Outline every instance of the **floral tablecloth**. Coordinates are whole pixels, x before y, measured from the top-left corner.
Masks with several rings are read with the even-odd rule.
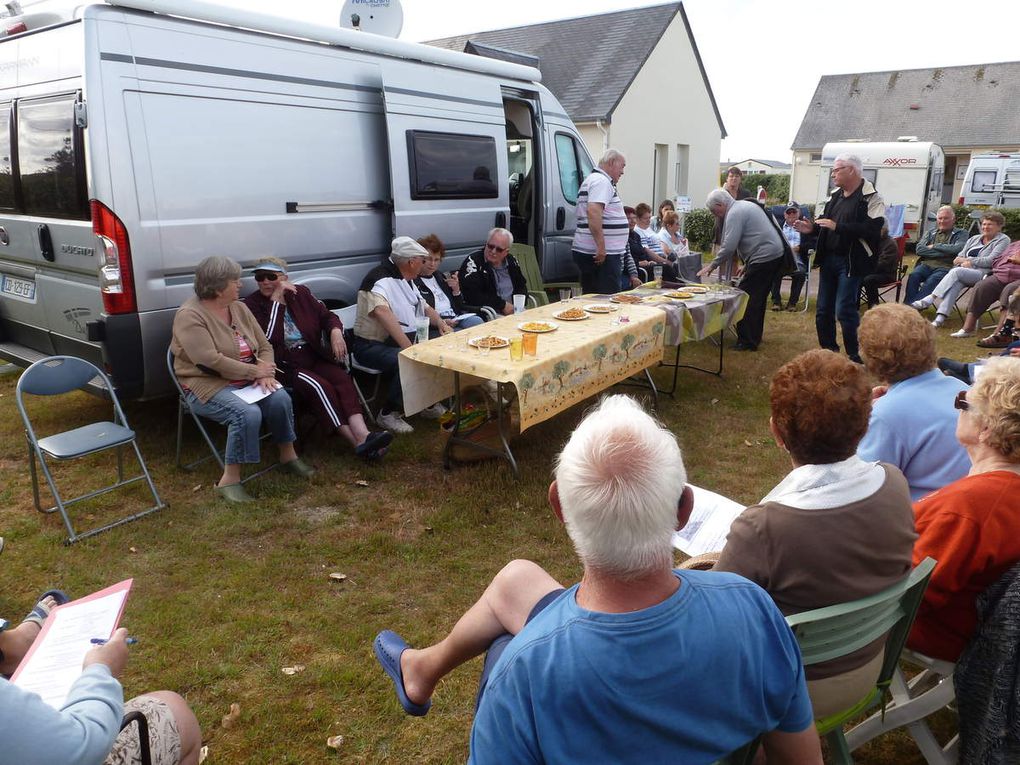
[[[659,363],[663,356],[663,341],[668,315],[654,306],[635,305],[607,314],[589,314],[587,319],[571,322],[553,317],[566,308],[582,306],[594,301],[589,296],[567,303],[554,303],[490,322],[478,327],[436,338],[403,350],[398,358],[406,414],[410,415],[454,393],[454,372],[462,373],[461,387],[488,380],[512,384],[516,389],[522,431],[644,369]],[[538,334],[538,353],[513,362],[508,348],[494,349],[485,355],[467,343],[471,339],[485,334],[509,338],[522,334],[517,325],[527,321],[550,321],[558,326],[555,331]],[[629,320],[620,324],[621,314]]]

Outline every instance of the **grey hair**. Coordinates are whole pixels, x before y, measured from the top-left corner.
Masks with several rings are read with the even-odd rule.
[[[208,257],[201,261],[195,269],[194,290],[197,297],[201,300],[212,300],[225,290],[229,282],[234,281],[241,278],[242,270],[240,265],[230,257],[216,255]]]
[[[486,242],[488,242],[494,234],[498,234],[507,238],[508,243],[507,246],[508,250],[513,245],[514,239],[512,233],[507,229],[499,227],[495,227],[489,231],[486,237]]]
[[[842,161],[854,167],[855,171],[857,175],[863,175],[863,162],[860,156],[852,153],[843,153],[836,156],[833,162]]]
[[[951,205],[946,204],[939,207],[936,214],[945,210],[950,212],[954,220],[956,216],[955,211]]]
[[[558,457],[555,472],[557,492],[566,529],[581,560],[586,567],[623,580],[632,580],[658,569],[673,565],[672,536],[676,529],[678,508],[686,482],[686,473],[679,445],[674,435],[643,410],[634,399],[623,395],[605,397],[577,426]]]
[[[723,188],[718,188],[711,191],[706,198],[706,208],[710,211],[715,204],[723,204],[727,209],[735,201],[728,191]]]
[[[598,163],[600,167],[605,167],[619,160],[625,160],[625,156],[620,151],[613,148],[609,148],[604,153]]]

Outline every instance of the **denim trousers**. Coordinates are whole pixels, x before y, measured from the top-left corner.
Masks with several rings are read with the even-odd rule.
[[[816,304],[816,330],[820,347],[836,352],[840,350],[836,334],[836,319],[842,328],[843,342],[847,355],[855,360],[860,356],[857,335],[860,318],[858,303],[863,277],[847,275],[847,259],[828,256],[823,259],[820,265],[819,282]]]
[[[355,337],[353,352],[361,365],[381,371],[389,380],[387,399],[384,408],[387,412],[403,412],[403,401],[398,360],[401,348],[380,342]]]
[[[191,391],[186,392],[188,404],[194,412],[227,427],[227,440],[224,458],[226,464],[258,464],[261,460],[259,438],[262,420],[266,420],[275,444],[293,443],[296,439],[291,397],[283,387],[253,404],[246,403],[233,393],[234,388],[226,387],[215,394],[203,404]]]
[[[934,289],[949,270],[949,266],[938,265],[934,267],[924,262],[919,262],[913,269],[907,279],[905,291],[904,302],[908,305],[931,294]]]

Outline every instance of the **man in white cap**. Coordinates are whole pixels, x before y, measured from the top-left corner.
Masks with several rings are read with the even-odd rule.
[[[392,240],[390,257],[366,275],[359,289],[357,318],[354,327],[354,352],[362,364],[382,371],[390,376],[388,394],[377,419],[378,425],[395,433],[410,433],[414,429],[403,417],[403,399],[399,376],[398,357],[401,350],[413,344],[416,328],[416,317],[420,302],[431,325],[442,335],[452,330],[424,300],[414,283],[428,255],[427,250],[410,237],[402,236]],[[436,418],[446,412],[441,403],[422,411],[425,417]]]

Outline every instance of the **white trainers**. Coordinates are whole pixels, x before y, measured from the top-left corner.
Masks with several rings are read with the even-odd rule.
[[[911,305],[914,309],[921,311],[926,310],[934,305],[934,299],[931,295],[913,302]]]
[[[384,429],[394,433],[410,433],[414,430],[412,426],[404,420],[402,416],[396,412],[392,412],[385,414],[381,414],[377,419],[377,424]]]
[[[437,402],[431,406],[424,409],[418,414],[427,419],[438,419],[444,415],[448,410],[446,406],[441,402]]]
[[[957,331],[950,334],[950,338],[967,338],[975,336],[975,331],[968,331],[964,329],[961,329]]]
[[[946,320],[946,316],[941,314],[937,314],[934,320],[931,321],[931,325],[936,328],[941,328],[944,324]]]

